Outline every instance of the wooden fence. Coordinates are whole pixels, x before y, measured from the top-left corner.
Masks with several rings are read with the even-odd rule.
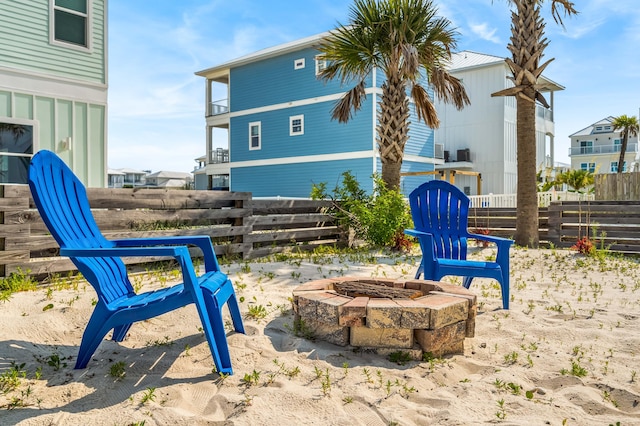
[[[329,202],[306,200],[253,200],[250,193],[137,189],[88,189],[88,195],[97,223],[107,238],[149,237],[175,235],[209,235],[214,242],[216,253],[221,256],[238,256],[244,259],[258,257],[289,250],[308,250],[323,244],[346,244],[345,234],[329,215],[323,212]],[[548,208],[539,208],[539,224],[540,240],[550,242],[559,247],[570,247],[581,237],[588,235],[613,251],[625,253],[640,253],[640,201],[564,201],[552,203]],[[33,204],[27,187],[21,186],[0,187],[0,278],[21,270],[36,275],[62,273],[76,269],[69,260],[58,256],[58,246],[48,232]],[[468,228],[498,236],[511,237],[515,234],[516,208],[471,208]],[[164,258],[124,258],[129,265],[159,260]]]
[[[561,202],[553,203],[549,208],[549,229],[548,236],[549,240],[559,247],[568,247],[574,244],[580,238],[587,236],[593,240],[597,246],[602,246],[614,252],[640,254],[640,201],[588,201],[586,202]]]
[[[632,173],[622,173],[598,174],[594,175],[595,200],[637,201],[640,200],[640,172],[634,172]]]
[[[485,230],[491,235],[509,238],[513,238],[516,230],[516,208],[471,208],[469,214],[468,226],[471,232],[479,231],[481,232]],[[540,207],[538,220],[539,226],[539,239],[542,241],[548,241],[548,230],[549,226],[548,219],[548,213],[549,209],[546,207]]]
[[[247,259],[292,249],[305,250],[323,244],[342,244],[343,234],[330,217],[321,212],[328,202],[297,200],[252,200],[250,193],[140,189],[107,189],[89,188],[87,194],[97,223],[107,239],[180,235],[207,235],[212,238],[217,255],[236,256]],[[76,269],[69,260],[58,256],[58,245],[48,232],[35,207],[26,186],[0,186],[0,278],[21,270],[36,275],[62,273]],[[123,258],[127,264],[140,264],[164,259],[163,258]]]

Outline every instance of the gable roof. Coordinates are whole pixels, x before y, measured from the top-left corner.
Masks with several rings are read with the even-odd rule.
[[[330,34],[330,32],[326,32],[296,40],[257,51],[210,68],[194,73],[199,76],[206,77],[211,74],[214,74],[221,71],[225,71],[231,68],[243,65],[260,60],[281,55],[287,53],[296,51],[313,46],[318,45],[321,40]]]
[[[466,50],[452,54],[449,70],[452,73],[469,70],[476,68],[495,66],[501,65],[508,68],[508,66],[505,61],[505,58]],[[539,79],[538,83],[542,85],[540,91],[542,92],[557,91],[564,90],[565,87],[542,75]]]
[[[168,171],[160,171],[146,175],[147,179],[152,178],[177,179],[182,179],[182,180],[191,178],[191,173],[180,172]]]
[[[568,137],[579,136],[585,136],[593,134],[596,126],[611,125],[614,119],[613,115],[608,117],[604,118],[593,124],[570,135]],[[612,131],[607,133],[616,133]]]

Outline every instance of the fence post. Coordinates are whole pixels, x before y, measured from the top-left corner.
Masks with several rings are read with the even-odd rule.
[[[556,246],[559,246],[561,241],[562,215],[562,201],[554,201],[549,204],[548,211],[548,232],[547,237],[550,242]]]

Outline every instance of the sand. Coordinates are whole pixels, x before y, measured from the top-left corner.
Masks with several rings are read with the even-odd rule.
[[[378,277],[411,277],[416,268],[416,257],[391,257],[377,253],[343,256],[336,255],[240,262],[221,267],[234,281],[244,315],[248,335],[230,333],[228,337],[235,375],[223,378],[212,372],[213,363],[193,305],[133,326],[122,344],[105,339],[84,371],[73,369],[81,336],[92,309],[93,289],[84,282],[75,283],[78,287],[18,293],[0,307],[0,425],[311,425],[469,425],[493,423],[509,425],[579,425],[640,424],[640,299],[640,270],[636,259],[589,258],[568,250],[529,250],[518,248],[511,251],[511,310],[502,311],[499,288],[493,280],[475,279],[471,289],[478,297],[479,309],[475,337],[466,339],[464,353],[434,360],[398,365],[379,355],[359,353],[321,341],[310,341],[292,334],[291,292],[298,285],[310,280],[343,275]],[[145,290],[165,285],[151,272],[136,277]],[[16,388],[7,388],[12,371],[19,371]],[[480,259],[493,254],[490,248],[473,254]],[[113,377],[118,364],[123,367],[125,377]]]

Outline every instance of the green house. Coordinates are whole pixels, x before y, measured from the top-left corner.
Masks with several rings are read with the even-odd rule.
[[[73,170],[88,187],[105,187],[107,176],[107,0],[30,0],[2,2],[0,6],[0,184],[26,184],[29,157],[41,148],[55,151]]]

